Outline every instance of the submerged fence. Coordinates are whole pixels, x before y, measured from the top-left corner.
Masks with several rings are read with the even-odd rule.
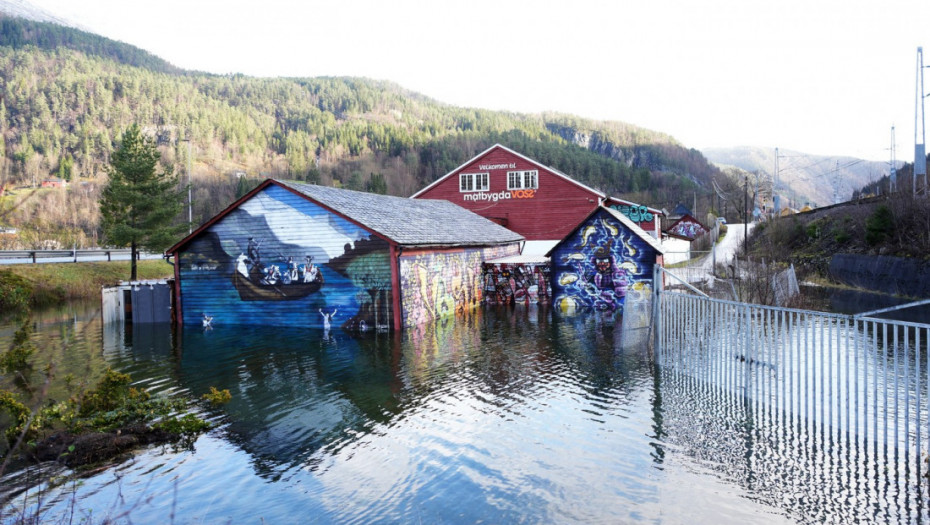
[[[877,511],[876,518],[927,522],[928,446],[930,442],[930,367],[928,363],[929,325],[874,318],[867,315],[852,316],[748,304],[711,298],[694,289],[694,294],[663,290],[661,276],[668,273],[661,269],[656,287],[656,358],[660,367],[689,383],[745,405],[753,415],[753,424],[763,429],[774,450],[815,450],[820,460],[784,475],[810,475],[799,470],[823,470],[820,480],[846,490],[850,504]]]

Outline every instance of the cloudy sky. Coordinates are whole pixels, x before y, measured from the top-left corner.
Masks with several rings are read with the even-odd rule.
[[[593,119],[622,121],[670,134],[686,146],[696,148],[747,145],[789,149],[813,154],[853,156],[873,160],[890,160],[890,127],[896,126],[897,159],[913,160],[918,45],[930,44],[930,0],[711,0],[558,0],[470,0],[466,2],[403,0],[251,0],[30,0],[34,4],[106,36],[139,46],[181,67],[218,73],[242,73],[255,76],[361,76],[389,81],[452,105],[522,112],[562,111]]]

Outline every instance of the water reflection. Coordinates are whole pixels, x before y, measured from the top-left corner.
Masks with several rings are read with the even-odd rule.
[[[219,426],[185,452],[159,448],[140,452],[133,460],[86,477],[79,486],[63,488],[44,500],[48,516],[70,513],[69,491],[74,489],[81,509],[111,509],[116,501],[126,501],[134,523],[161,522],[170,511],[181,521],[223,522],[308,520],[329,523],[408,522],[664,522],[779,521],[785,513],[800,522],[852,516],[857,492],[849,488],[838,501],[828,499],[836,486],[827,480],[793,472],[820,461],[803,458],[834,453],[829,443],[793,442],[791,425],[776,427],[787,436],[774,442],[760,415],[696,380],[658,369],[647,346],[611,315],[566,315],[543,308],[493,307],[396,334],[278,327],[187,327],[173,334],[167,326],[151,325],[124,330],[96,325],[98,339],[88,338],[85,356],[94,354],[151,390],[198,399],[212,387],[231,390],[232,401],[216,408],[200,402],[199,409]],[[8,476],[3,483],[22,483]],[[795,450],[807,456],[791,459]],[[43,338],[60,329],[48,328]],[[799,503],[808,492],[816,496]]]
[[[179,355],[176,378],[180,386],[198,397],[212,387],[231,390],[232,400],[221,408],[224,424],[223,430],[229,440],[250,454],[259,476],[275,478],[281,470],[298,465],[306,465],[320,448],[352,433],[363,432],[373,424],[384,423],[397,412],[396,394],[399,384],[396,361],[389,345],[379,344],[385,334],[372,334],[372,338],[355,338],[336,328],[325,340],[320,329],[277,328],[272,330],[246,326],[225,326],[220,329],[185,328],[178,336],[177,351]]]
[[[106,331],[117,339],[104,346],[109,349],[125,348],[110,357],[139,376],[171,376],[176,384],[166,389],[199,397],[213,387],[230,389],[232,401],[214,410],[227,438],[252,456],[257,474],[274,479],[282,472],[299,466],[317,468],[323,451],[331,455],[378,427],[390,426],[392,419],[430,403],[439,395],[478,396],[490,405],[486,410],[519,412],[525,399],[559,386],[549,384],[567,372],[576,375],[587,400],[605,405],[623,400],[634,386],[653,379],[647,352],[618,353],[615,349],[617,336],[611,319],[551,316],[547,310],[522,309],[515,311],[482,312],[419,327],[400,334],[370,333],[362,336],[337,329],[278,328],[270,330],[252,326],[225,326],[221,328],[184,327],[174,345],[158,325],[142,326],[121,333]]]

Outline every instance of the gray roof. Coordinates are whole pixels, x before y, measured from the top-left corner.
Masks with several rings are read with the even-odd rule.
[[[274,180],[278,184],[296,191],[401,245],[410,246],[474,246],[504,244],[524,240],[522,236],[449,201],[424,199],[410,199],[348,190],[290,181]]]

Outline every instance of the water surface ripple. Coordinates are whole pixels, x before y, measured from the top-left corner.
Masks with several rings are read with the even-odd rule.
[[[187,328],[173,335],[166,326],[134,327],[129,332],[93,324],[76,342],[84,352],[102,354],[107,364],[127,373],[151,392],[186,397],[216,426],[187,449],[163,446],[142,450],[132,458],[73,482],[50,487],[36,482],[44,466],[9,473],[3,480],[3,522],[13,522],[19,511],[38,512],[44,521],[63,521],[70,513],[93,522],[115,517],[135,523],[291,523],[638,523],[925,522],[924,504],[872,485],[868,476],[877,467],[864,465],[854,450],[836,450],[795,420],[756,414],[724,391],[655,366],[649,349],[622,346],[619,327],[597,315],[568,317],[542,310],[487,309],[470,316],[393,334],[353,334],[300,329],[244,327]],[[233,400],[217,408],[198,400],[212,386],[229,389]],[[40,333],[53,333],[60,320],[38,325]]]

